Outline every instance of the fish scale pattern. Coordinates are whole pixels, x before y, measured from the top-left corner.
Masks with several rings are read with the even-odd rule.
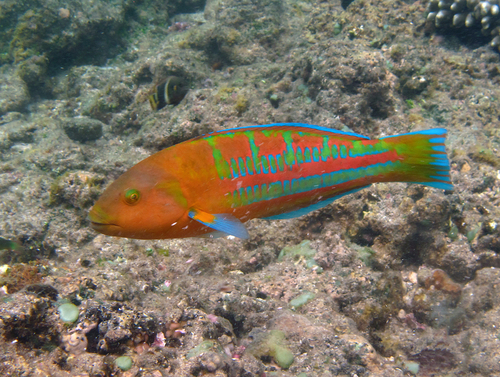
[[[332,130],[310,128],[306,129],[299,124],[282,127],[278,124],[270,127],[250,128],[223,131],[198,139],[198,143],[206,143],[210,146],[215,167],[220,180],[227,182],[237,181],[238,185],[231,184],[225,197],[229,199],[233,208],[300,194],[311,194],[317,190],[319,196],[325,195],[333,187],[337,187],[341,191],[350,191],[361,181],[368,185],[376,176],[379,180],[397,171],[404,172],[422,163],[422,154],[415,160],[406,143],[394,143],[391,137],[374,140],[367,139],[363,136],[352,134],[337,134]],[[434,130],[428,135],[437,135],[433,138],[424,137],[418,142],[413,141],[413,148],[429,150],[425,164],[437,165],[431,169],[436,172],[429,178],[439,180],[447,180],[449,165],[445,157],[443,130]]]

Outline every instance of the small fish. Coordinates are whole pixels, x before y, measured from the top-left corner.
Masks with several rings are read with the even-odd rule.
[[[0,237],[0,251],[3,250],[14,251],[18,251],[22,250],[22,246],[15,241],[10,240]]]
[[[173,76],[170,76],[163,82],[156,86],[153,93],[148,97],[152,110],[156,111],[161,109],[167,105],[175,105],[179,104],[186,94],[188,90],[187,86],[181,78]]]
[[[228,129],[198,137],[163,150],[138,163],[111,184],[94,205],[89,214],[92,228],[106,235],[139,239],[166,239],[221,234],[248,239],[248,233],[243,223],[253,218],[276,219],[288,219],[300,216],[323,207],[344,196],[358,191],[376,182],[411,182],[446,190],[453,190],[449,174],[450,166],[445,150],[446,129],[433,129],[377,139],[371,139],[361,135],[305,124],[286,123]]]

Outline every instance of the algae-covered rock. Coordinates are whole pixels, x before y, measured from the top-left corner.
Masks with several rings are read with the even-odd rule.
[[[288,369],[292,364],[294,360],[294,355],[285,345],[285,332],[278,330],[272,330],[268,332],[257,332],[254,336],[254,340],[248,349],[250,353],[257,357],[262,357],[267,356],[272,357],[279,366],[284,369]]]
[[[290,301],[290,306],[295,309],[300,307],[306,304],[314,298],[316,296],[311,292],[305,292]]]
[[[55,323],[56,317],[51,315],[50,309],[51,305],[49,298],[44,298],[34,297],[30,294],[19,293],[15,297],[15,299],[3,304],[0,310],[0,317],[2,324],[2,332],[4,337],[8,340],[23,343],[34,348],[47,347],[57,345],[59,338],[59,334],[58,327]]]
[[[288,246],[282,249],[278,257],[278,261],[282,261],[286,258],[290,258],[294,260],[298,260],[303,259],[307,268],[313,269],[320,274],[323,270],[313,258],[316,254],[317,251],[310,246],[310,240],[303,240],[300,244],[292,246]]]
[[[20,62],[17,66],[16,70],[18,75],[25,83],[31,95],[36,96],[49,96],[51,91],[50,87],[50,83],[47,75],[48,71],[48,59],[43,55],[35,55]]]
[[[0,74],[0,116],[8,112],[20,111],[24,110],[30,99],[27,87],[21,78],[17,75],[13,74],[13,70],[6,70],[4,74]]]
[[[199,356],[203,353],[208,351],[216,347],[216,345],[215,341],[209,340],[205,340],[192,349],[186,354],[186,358],[188,359]]]
[[[22,121],[14,121],[6,124],[8,130],[8,138],[10,142],[15,143],[33,143],[35,140],[35,132],[37,129],[36,125]]]
[[[92,141],[97,139],[101,137],[103,132],[103,123],[95,119],[87,117],[78,117],[76,118],[67,118],[63,120],[63,128],[65,132],[69,138],[75,141],[82,142]]]
[[[292,246],[288,246],[282,249],[278,257],[278,260],[281,261],[287,256],[293,259],[296,259],[300,257],[308,258],[312,258],[316,254],[316,250],[311,247],[309,240],[305,240],[298,245]]]
[[[89,2],[80,0],[65,2],[58,0],[46,2],[22,2],[7,0],[0,3],[0,63],[11,62],[22,63],[36,56],[45,60],[44,74],[26,75],[28,87],[36,78],[36,83],[45,82],[46,78],[69,66],[87,64],[102,65],[109,58],[122,51],[129,35],[130,25],[143,24],[145,29],[152,24],[165,25],[169,17],[177,13],[188,13],[203,10],[206,0],[175,1],[140,1],[114,0],[110,1],[98,0]]]
[[[102,62],[114,52],[116,52],[122,41],[122,35],[119,30],[123,26],[125,14],[125,2],[121,0],[114,0],[114,5],[110,6],[104,1],[87,2],[81,1],[74,2],[67,6],[53,2],[39,8],[35,6],[18,15],[18,22],[13,28],[12,37],[10,44],[10,54],[17,63],[38,55],[46,55],[51,69],[62,66],[67,66],[74,62],[91,61],[97,63]]]

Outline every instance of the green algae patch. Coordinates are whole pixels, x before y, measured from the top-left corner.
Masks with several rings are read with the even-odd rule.
[[[404,365],[407,371],[414,375],[417,375],[419,371],[420,367],[419,363],[418,362],[408,361],[404,363]]]
[[[469,243],[472,243],[475,239],[480,229],[481,229],[482,223],[479,223],[478,225],[467,231],[466,236],[467,239]]]
[[[79,316],[79,310],[77,306],[71,303],[66,303],[59,306],[58,310],[60,318],[63,322],[69,323],[73,323],[77,321]]]
[[[128,356],[121,356],[115,359],[115,365],[123,371],[127,371],[130,370],[133,364],[133,363],[132,359]]]
[[[448,237],[453,241],[454,241],[458,238],[459,232],[459,231],[458,227],[454,224],[452,224],[449,231],[448,232]]]
[[[294,354],[286,347],[285,340],[285,332],[278,330],[274,330],[256,335],[253,343],[249,346],[248,351],[257,358],[272,357],[278,366],[283,369],[287,369],[294,363]]]
[[[289,301],[290,306],[294,309],[298,308],[306,304],[310,301],[315,297],[314,293],[306,291],[302,294]]]
[[[311,247],[309,239],[301,242],[297,245],[284,247],[281,251],[278,257],[278,261],[283,261],[286,256],[295,260],[299,259],[301,257],[308,258],[312,258],[316,254],[316,250]]]
[[[270,354],[274,359],[277,364],[282,368],[284,369],[288,369],[292,364],[294,360],[294,357],[292,352],[288,349],[287,348],[276,345]]]
[[[297,245],[284,247],[281,251],[278,257],[278,261],[282,261],[286,258],[296,261],[304,260],[305,264],[307,268],[313,269],[320,274],[323,270],[317,263],[313,258],[316,254],[317,251],[311,247],[309,240],[305,240]]]
[[[209,340],[205,340],[198,345],[192,349],[186,354],[186,358],[189,359],[198,356],[203,353],[212,350],[216,345],[217,344],[213,341]]]
[[[366,265],[364,266],[370,267],[373,263],[376,253],[371,247],[365,246],[360,246],[354,243],[350,244],[350,246],[356,251],[358,258]]]

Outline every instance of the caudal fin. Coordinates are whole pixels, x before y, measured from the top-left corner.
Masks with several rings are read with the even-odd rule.
[[[422,184],[440,189],[449,190],[453,190],[450,175],[450,164],[445,149],[445,140],[447,132],[445,129],[437,128],[381,138],[378,139],[392,146],[400,157],[402,157],[400,168],[398,168],[398,181]]]

